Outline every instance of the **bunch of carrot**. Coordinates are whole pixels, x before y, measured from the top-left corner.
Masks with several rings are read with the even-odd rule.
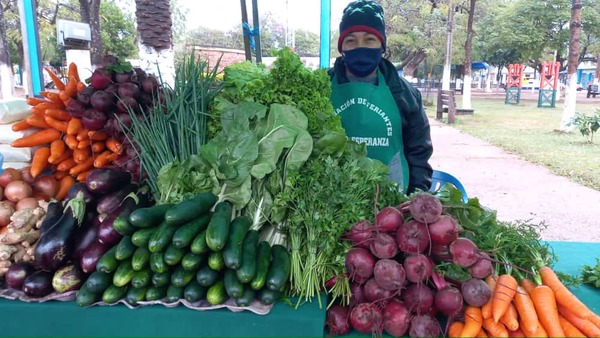
[[[524,278],[519,282],[512,276],[508,274],[487,277],[486,282],[493,292],[489,301],[482,308],[467,306],[465,310],[464,321],[453,321],[448,328],[448,337],[600,337],[600,316],[594,313],[571,292],[559,279],[554,271],[549,266],[542,266],[538,271],[540,282],[535,282],[531,279]]]
[[[46,69],[56,86],[59,92],[44,91],[40,93],[44,98],[27,98],[27,102],[31,107],[31,115],[12,126],[13,131],[20,131],[32,128],[38,128],[34,133],[20,138],[11,143],[11,147],[37,147],[33,154],[30,172],[34,178],[48,168],[62,186],[71,185],[78,181],[84,181],[91,170],[107,166],[122,151],[120,142],[109,136],[103,131],[89,131],[82,127],[81,119],[72,117],[66,109],[67,104],[72,100],[76,99],[78,93],[87,86],[80,80],[76,64],[71,62],[68,69],[68,80],[66,84],[50,70]]]

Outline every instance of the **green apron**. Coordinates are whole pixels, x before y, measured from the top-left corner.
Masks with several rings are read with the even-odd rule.
[[[378,85],[361,82],[351,82],[340,84],[336,75],[333,79],[331,99],[336,114],[340,115],[342,123],[348,137],[358,143],[365,143],[367,147],[367,153],[370,158],[379,160],[390,167],[390,177],[400,185],[402,191],[406,192],[409,181],[409,173],[408,164],[404,155],[404,149],[402,133],[402,123],[399,109],[382,74],[378,69]]]

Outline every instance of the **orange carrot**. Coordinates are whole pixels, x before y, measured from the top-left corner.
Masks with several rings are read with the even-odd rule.
[[[71,158],[73,154],[73,151],[70,149],[66,149],[62,156],[56,159],[52,159],[54,160],[52,161],[51,163],[49,158],[49,163],[57,165],[58,164],[69,158]]]
[[[108,149],[112,151],[113,153],[120,154],[123,152],[123,148],[121,142],[120,142],[113,137],[109,137],[106,141],[106,145]]]
[[[78,93],[82,90],[87,87],[86,84],[80,81],[80,82],[77,83],[77,91]]]
[[[32,111],[35,109],[44,112],[48,109],[60,109],[64,108],[64,104],[65,103],[61,102],[48,101],[43,102],[32,107]]]
[[[88,134],[89,138],[94,141],[102,141],[107,139],[108,138],[108,134],[104,131],[89,131]]]
[[[58,139],[61,137],[61,132],[57,130],[53,129],[46,129],[39,131],[30,135],[19,138],[12,142],[11,145],[13,147],[33,147],[46,144]]]
[[[63,102],[65,106],[71,98],[68,93],[64,90],[63,90],[59,92],[59,97]]]
[[[490,336],[495,337],[508,337],[509,335],[508,331],[504,324],[500,322],[495,323],[493,319],[494,318],[490,317],[488,318],[483,320],[483,326]]]
[[[520,280],[520,285],[528,294],[531,294],[532,290],[538,285],[535,282],[530,279],[525,278]]]
[[[51,101],[55,103],[63,105],[64,103],[59,96],[59,94],[55,92],[43,91],[42,91],[38,93]]]
[[[21,131],[26,130],[32,127],[26,120],[21,120],[21,121],[14,123],[11,128],[13,132],[14,131],[17,132],[17,131]]]
[[[67,129],[68,122],[64,121],[61,121],[49,116],[46,116],[45,119],[46,122],[50,127],[60,131],[66,133]]]
[[[62,171],[55,171],[53,175],[54,177],[58,182],[64,178],[65,176],[69,175],[68,172]]]
[[[550,337],[564,337],[564,332],[559,322],[557,306],[554,293],[551,288],[546,285],[540,285],[535,287],[531,293],[531,298],[535,306],[536,312],[540,314],[539,321],[547,332]]]
[[[87,158],[91,156],[91,151],[89,147],[81,149],[75,149],[73,152],[73,158],[77,164],[84,162]]]
[[[591,321],[593,323],[598,327],[600,328],[600,316],[592,312],[589,318],[586,318]]]
[[[65,84],[63,82],[53,71],[46,67],[44,67],[44,68],[49,75],[58,90],[62,90],[65,88]]]
[[[585,337],[585,336],[581,331],[565,318],[561,315],[559,315],[559,319],[561,327],[562,327],[566,337]]]
[[[77,135],[76,134],[77,138],[78,141],[89,140],[88,130],[83,128],[81,129],[80,129]]]
[[[532,337],[536,338],[541,337],[548,337],[548,333],[547,332],[544,328],[543,325],[540,324],[535,332],[531,332],[523,331],[526,337]],[[523,324],[521,321],[520,326],[523,326]]]
[[[549,286],[553,291],[556,298],[556,302],[569,310],[579,317],[584,318],[588,318],[591,314],[591,312],[584,303],[581,302],[560,280],[554,271],[549,266],[544,266],[538,269],[543,284]]]
[[[102,152],[105,148],[105,142],[101,141],[97,141],[91,144],[93,145],[91,146],[93,154],[94,153],[98,153]]]
[[[48,159],[50,155],[50,147],[45,146],[37,149],[34,153],[31,164],[30,171],[32,177],[35,178],[47,167],[48,163]]]
[[[517,310],[514,304],[510,303],[508,308],[507,310],[500,319],[500,323],[501,322],[505,325],[508,330],[513,330],[513,331],[519,328],[518,315]]]
[[[503,274],[498,276],[496,284],[492,297],[492,316],[495,322],[498,322],[502,316],[506,312],[514,297],[518,284],[515,278],[508,274]]]
[[[67,134],[72,135],[77,135],[82,128],[83,130],[82,122],[81,124],[81,119],[77,118],[72,118],[69,122],[67,128]]]
[[[526,337],[525,333],[520,329],[522,328],[518,328],[517,330],[512,331],[508,331],[509,337],[517,337],[522,338]]]
[[[600,337],[600,328],[595,325],[590,320],[579,317],[573,312],[565,306],[559,304],[558,307],[559,314],[563,316],[567,320],[584,334],[588,337]]]
[[[92,171],[91,169],[86,171],[85,171],[78,174],[76,178],[76,180],[80,182],[85,181],[87,177],[91,172]]]
[[[526,327],[522,327],[523,331],[532,333],[536,331],[539,325],[540,325],[538,316],[534,305],[529,294],[525,289],[518,285],[517,290],[514,299],[514,304],[521,320],[521,324]]]
[[[458,321],[453,321],[449,326],[447,336],[451,338],[460,337],[460,335],[464,326],[464,324],[462,322]]]
[[[69,78],[73,77],[76,83],[77,82],[81,82],[80,77],[78,72],[78,68],[76,64],[72,62],[69,65],[68,69],[68,73],[67,73]]]
[[[70,187],[75,183],[75,179],[70,175],[65,175],[59,182],[59,187],[58,191],[55,196],[55,200],[61,201],[65,198]]]
[[[77,164],[72,157],[70,157],[59,163],[58,162],[57,169],[59,171],[68,171],[72,168],[76,166]]]
[[[79,81],[72,75],[71,75],[68,77],[68,81],[64,89],[64,92],[70,97],[75,97],[77,94],[77,84]]]
[[[78,142],[75,135],[69,134],[65,136],[64,140],[69,149],[73,149],[71,150],[77,149]]]
[[[58,120],[63,121],[69,121],[71,118],[71,116],[66,110],[62,109],[51,108],[46,110],[45,113],[46,116],[49,116]]]
[[[69,172],[72,175],[78,175],[83,172],[87,171],[93,168],[94,161],[94,157],[89,157],[83,162],[78,164],[70,169]]]
[[[479,332],[483,326],[483,320],[480,307],[468,306],[465,309],[465,315],[464,313],[465,322],[464,326],[461,332],[461,337],[475,337]]]
[[[87,148],[91,146],[91,143],[89,139],[80,141],[79,142],[77,146],[77,149],[82,149]]]
[[[39,104],[49,102],[48,100],[40,98],[33,97],[30,97],[26,98],[26,103],[31,106],[35,106]]]
[[[31,114],[33,115],[28,116],[25,120],[28,124],[34,127],[46,129],[44,128],[50,128],[50,127],[46,122],[44,118],[37,115]]]
[[[62,156],[65,152],[67,148],[66,145],[62,139],[60,139],[53,141],[50,145],[50,156],[48,160],[49,163],[53,163]]]
[[[490,297],[490,298],[487,303],[482,306],[482,316],[484,319],[491,318],[492,316],[492,301],[493,297]],[[486,283],[492,292],[495,290],[497,276],[493,275],[489,275],[485,280]]]
[[[488,336],[483,328],[482,327],[479,332],[475,337],[479,337],[483,338],[488,337]]]
[[[110,162],[112,153],[110,150],[106,150],[97,156],[96,157],[94,161],[94,167],[96,168],[100,168],[104,167]]]

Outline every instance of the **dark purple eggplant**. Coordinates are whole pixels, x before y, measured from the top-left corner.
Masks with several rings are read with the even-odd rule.
[[[63,213],[63,208],[62,203],[57,201],[53,201],[48,204],[47,211],[44,219],[40,227],[40,237],[44,236],[47,231],[59,220]]]
[[[85,183],[88,190],[96,194],[107,194],[117,190],[130,183],[131,183],[131,174],[117,169],[107,168],[99,168],[90,172],[86,179]]]
[[[28,296],[38,298],[44,297],[48,295],[53,292],[52,282],[53,276],[53,272],[40,270],[34,272],[26,278],[23,284],[22,291]]]
[[[84,273],[78,265],[71,263],[59,269],[54,273],[52,281],[52,286],[55,291],[59,293],[65,293],[69,291],[78,290],[81,285],[83,284],[85,277]]]
[[[5,277],[7,285],[11,288],[17,290],[22,290],[23,285],[26,278],[34,272],[36,271],[33,265],[29,263],[23,262],[15,263],[11,265],[6,273]]]
[[[83,194],[83,198],[86,204],[90,205],[91,204],[95,203],[96,199],[96,197],[91,191],[87,189],[86,184],[83,182],[77,182],[70,187],[65,198],[66,203],[67,202],[76,197],[80,192]]]
[[[100,214],[109,214],[116,210],[127,195],[137,190],[137,185],[132,183],[131,183],[118,190],[102,196],[98,200],[96,206],[96,211]]]
[[[109,246],[113,246],[119,243],[123,236],[114,229],[113,224],[115,220],[119,214],[115,212],[107,216],[102,222],[99,227],[98,232],[98,240],[103,243]]]
[[[82,256],[84,252],[97,238],[99,226],[101,223],[100,216],[96,216],[93,221],[91,225],[83,225],[76,230],[75,241],[75,247],[72,256],[71,256],[73,260],[79,260]]]
[[[80,264],[81,268],[84,273],[90,273],[96,271],[96,265],[98,261],[111,247],[102,243],[97,240],[95,240],[85,249],[81,256],[80,260]]]

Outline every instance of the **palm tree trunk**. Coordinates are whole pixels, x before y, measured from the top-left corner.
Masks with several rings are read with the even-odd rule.
[[[6,33],[6,29],[4,15],[4,10],[0,10],[0,99],[6,99],[14,96],[14,88],[12,66],[10,60],[10,56],[8,46],[8,42]]]
[[[462,103],[462,108],[467,109],[471,109],[471,95],[472,73],[472,50],[473,28],[473,24],[476,0],[470,0],[470,8],[468,14],[467,35],[465,43],[465,55],[464,78],[463,90]]]
[[[581,27],[581,22],[582,0],[572,0],[571,18],[570,27],[570,35],[568,61],[567,72],[567,86],[565,92],[564,108],[559,128],[560,131],[567,132],[571,131],[574,127],[568,125],[575,113],[576,108],[577,86],[577,70],[579,58],[579,54]]]

